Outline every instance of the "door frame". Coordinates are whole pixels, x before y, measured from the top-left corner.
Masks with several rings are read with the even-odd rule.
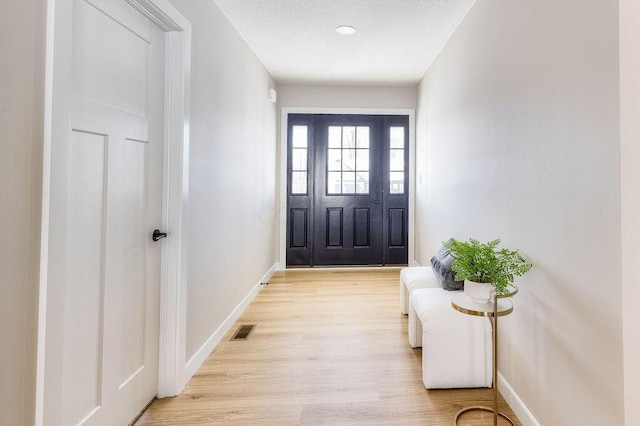
[[[165,75],[163,167],[162,226],[172,234],[165,241],[161,250],[161,272],[160,295],[158,397],[178,395],[188,379],[185,374],[185,355],[187,230],[186,215],[188,203],[190,73],[191,63],[191,23],[167,0],[124,0],[165,31]],[[45,387],[45,363],[48,347],[55,336],[47,336],[48,326],[61,323],[65,318],[47,318],[47,306],[60,301],[61,280],[50,271],[49,264],[55,262],[56,235],[55,220],[57,201],[51,188],[66,182],[64,168],[58,165],[66,164],[66,145],[69,138],[69,126],[71,91],[71,68],[73,0],[47,0],[44,115],[43,172],[38,321],[35,421],[36,425],[44,425]]]
[[[286,270],[286,245],[287,223],[287,181],[288,159],[287,134],[288,130],[288,114],[334,114],[357,115],[405,115],[409,117],[409,195],[408,244],[408,261],[410,266],[417,265],[415,258],[415,158],[415,109],[391,109],[369,108],[348,108],[282,107],[280,123],[279,192],[279,207],[278,211],[279,227],[278,236],[279,240],[278,259],[278,270]]]

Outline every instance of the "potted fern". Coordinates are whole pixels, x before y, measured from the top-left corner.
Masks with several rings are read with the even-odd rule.
[[[453,239],[447,242],[443,242],[449,253],[454,258],[451,268],[455,275],[456,281],[465,281],[464,290],[465,294],[474,302],[485,304],[490,302],[493,294],[505,294],[509,283],[513,282],[514,276],[521,276],[530,270],[532,266],[519,254],[518,250],[498,249],[499,239],[484,243],[474,239],[464,242]]]

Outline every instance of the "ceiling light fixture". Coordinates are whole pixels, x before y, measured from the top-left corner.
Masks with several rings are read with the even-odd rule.
[[[356,33],[356,28],[352,26],[346,25],[340,25],[342,26],[338,26],[335,30],[338,34],[345,35],[351,35]]]

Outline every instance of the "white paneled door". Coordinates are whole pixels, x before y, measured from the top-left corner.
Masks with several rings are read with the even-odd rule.
[[[51,389],[61,389],[60,396],[44,395],[59,402],[59,408],[45,413],[44,424],[70,424],[127,425],[156,394],[158,375],[158,337],[161,241],[155,243],[151,237],[153,230],[161,227],[163,148],[164,33],[124,0],[73,0],[70,115],[65,206],[66,228],[61,250],[65,264],[64,297],[49,306],[65,319],[61,322],[62,333],[48,332],[47,338],[62,339],[54,348],[59,348],[62,369]]]

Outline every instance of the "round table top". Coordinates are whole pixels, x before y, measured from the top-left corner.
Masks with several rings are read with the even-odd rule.
[[[451,303],[453,308],[465,314],[477,316],[492,317],[494,316],[494,307],[493,302],[485,304],[479,304],[474,302],[466,295],[462,292],[453,294]],[[497,317],[505,316],[513,312],[513,304],[510,300],[503,298],[499,298],[498,301]]]

